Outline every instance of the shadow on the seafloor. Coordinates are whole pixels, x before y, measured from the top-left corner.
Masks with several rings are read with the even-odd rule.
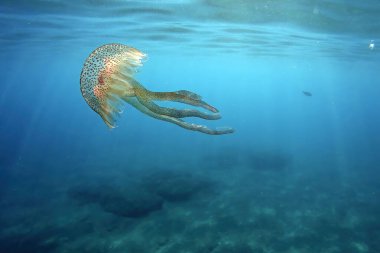
[[[143,187],[149,191],[163,198],[165,201],[172,202],[186,201],[193,197],[195,194],[209,190],[213,187],[213,183],[208,179],[199,177],[194,175],[190,173],[174,171],[157,171],[148,174],[142,178],[141,182]]]
[[[98,204],[102,210],[119,216],[133,218],[143,217],[148,215],[152,212],[159,210],[163,207],[164,202],[177,202],[186,201],[196,194],[209,189],[213,185],[206,179],[197,177],[189,173],[170,171],[165,171],[160,170],[140,175],[142,179],[122,187],[101,184],[93,185],[85,185],[75,186],[69,189],[67,193],[70,198],[75,200],[78,204]]]
[[[163,200],[159,197],[138,186],[134,186],[130,185],[124,189],[120,189],[116,187],[103,185],[89,186],[82,185],[82,186],[73,187],[68,191],[68,195],[73,199],[74,199],[80,204],[98,204],[102,210],[119,216],[132,218],[135,217],[143,217],[154,211],[162,209]]]

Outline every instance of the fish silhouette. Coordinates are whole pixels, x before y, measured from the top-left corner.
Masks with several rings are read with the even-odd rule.
[[[312,93],[307,91],[302,91],[302,93],[306,96],[312,96]]]

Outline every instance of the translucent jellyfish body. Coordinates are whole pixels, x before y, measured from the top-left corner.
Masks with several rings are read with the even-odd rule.
[[[100,115],[104,122],[111,128],[115,127],[115,123],[116,119],[122,111],[125,101],[140,111],[154,118],[173,123],[186,129],[214,135],[226,134],[235,131],[231,128],[227,127],[215,129],[211,129],[206,126],[186,122],[181,118],[188,117],[197,117],[209,120],[215,120],[220,118],[218,110],[202,100],[200,96],[192,92],[184,90],[169,92],[154,92],[145,88],[135,80],[133,76],[137,68],[142,66],[142,61],[146,55],[135,48],[120,44],[106,44],[94,50],[86,60],[81,73],[80,82],[80,88],[83,96],[89,106]],[[200,107],[212,112],[208,113],[193,109],[178,109],[158,106],[154,101],[173,101]]]

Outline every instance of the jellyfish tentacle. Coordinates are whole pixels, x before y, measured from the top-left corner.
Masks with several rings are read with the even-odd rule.
[[[141,104],[142,104],[150,110],[156,113],[176,118],[193,117],[197,117],[209,120],[216,120],[221,118],[220,114],[218,113],[208,114],[210,113],[204,113],[200,111],[191,109],[177,109],[165,107],[162,107],[153,102],[149,99],[147,100],[140,98],[142,97],[137,96],[137,98]]]
[[[173,101],[187,104],[195,106],[201,107],[212,112],[217,113],[219,112],[216,108],[208,104],[202,100],[201,96],[198,95],[192,92],[184,90],[178,90],[180,91],[168,92],[156,92],[148,91],[149,93],[149,97],[153,100],[162,100]]]
[[[139,101],[136,97],[125,97],[122,99],[140,111],[154,118],[172,123],[173,123],[183,128],[190,130],[197,131],[208,134],[213,135],[219,135],[226,134],[234,132],[235,131],[231,128],[225,127],[227,128],[211,129],[206,126],[190,123],[184,121],[178,118],[171,117],[166,115],[162,115],[154,112],[150,110],[142,104]]]
[[[143,89],[135,88],[135,94],[140,103],[155,113],[168,116],[177,118],[190,117],[197,117],[209,120],[216,120],[221,118],[220,114],[219,113],[215,113],[211,114],[202,112],[197,110],[189,109],[177,109],[165,107],[162,107],[153,102],[150,98],[150,94],[152,93],[145,89]]]
[[[220,114],[216,113],[219,112],[214,108],[202,101],[200,96],[192,92],[183,90],[175,92],[153,92],[143,87],[141,84],[134,80],[130,80],[133,84],[134,88],[134,94],[140,102],[146,107],[152,111],[156,113],[165,115],[177,118],[190,117],[197,117],[210,120],[216,120],[221,118]],[[197,106],[202,106],[209,110],[213,112],[213,114],[208,114],[197,110],[185,109],[181,110],[172,108],[162,107],[156,104],[151,100],[164,100],[169,101],[180,102]],[[187,97],[191,102],[182,100]],[[179,96],[182,99],[178,99]]]

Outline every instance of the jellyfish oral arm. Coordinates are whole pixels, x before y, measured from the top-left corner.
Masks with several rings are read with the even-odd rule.
[[[139,101],[136,97],[125,97],[124,100],[128,103],[130,104],[143,113],[144,113],[154,118],[172,123],[173,123],[181,127],[189,130],[198,131],[206,134],[215,135],[220,135],[224,134],[233,133],[234,131],[232,128],[226,127],[221,128],[217,129],[211,129],[203,125],[200,125],[186,122],[178,118],[173,117],[162,114],[159,114],[152,111],[146,107],[141,103]]]
[[[215,120],[220,119],[221,116],[215,108],[200,100],[200,96],[195,97],[197,98],[186,97],[186,95],[179,93],[183,91],[171,92],[152,92],[143,88],[135,90],[135,94],[140,103],[155,113],[161,114],[177,118],[190,117],[197,117],[210,120]],[[209,113],[204,113],[198,110],[186,109],[181,110],[177,109],[158,106],[153,100],[179,102],[202,107],[214,113],[211,114]],[[190,94],[197,95],[192,93]]]
[[[154,100],[162,100],[178,102],[201,107],[214,113],[218,113],[218,110],[210,105],[203,101],[201,96],[192,92],[185,90],[178,90],[180,91],[170,92],[150,92],[150,97]]]
[[[209,120],[216,120],[221,118],[218,110],[205,102],[201,100],[201,96],[189,91],[182,90],[173,92],[153,92],[146,89],[140,84],[135,84],[135,95],[138,101],[127,99],[124,100],[129,103],[130,103],[139,110],[155,118],[173,123],[187,129],[202,132],[208,134],[217,135],[231,133],[235,130],[231,128],[225,127],[220,129],[214,130],[202,125],[188,123],[180,119],[186,117],[197,117]],[[195,106],[202,107],[212,112],[213,113],[204,113],[200,111],[191,109],[178,109],[163,107],[159,106],[152,101],[154,100],[178,102],[188,104]]]

